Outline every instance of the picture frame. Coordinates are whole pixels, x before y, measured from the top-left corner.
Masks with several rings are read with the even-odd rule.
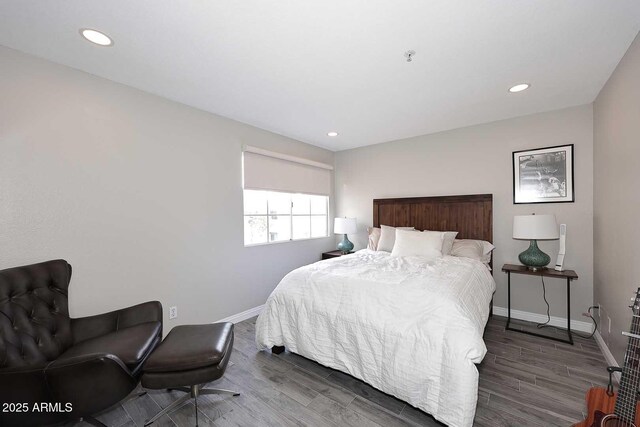
[[[574,181],[574,144],[568,144],[541,148],[517,151],[512,152],[513,178],[513,204],[552,203],[568,203],[575,202]]]

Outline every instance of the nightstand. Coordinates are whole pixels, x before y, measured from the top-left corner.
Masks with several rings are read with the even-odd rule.
[[[347,254],[343,254],[341,251],[337,250],[333,250],[335,251],[331,251],[323,253],[322,254],[322,260],[339,257],[345,255],[349,255]],[[355,253],[353,252],[349,252],[349,254]]]
[[[522,265],[505,264],[502,268],[502,271],[507,273],[508,277],[508,314],[506,330],[514,331],[549,339],[566,343],[573,344],[573,340],[571,330],[570,305],[570,291],[571,281],[578,279],[577,273],[572,270],[557,271],[553,269],[543,268],[536,271],[533,271]],[[568,336],[567,340],[555,337],[528,331],[515,329],[510,327],[511,315],[511,273],[556,278],[566,280],[567,300],[567,327],[566,331]]]

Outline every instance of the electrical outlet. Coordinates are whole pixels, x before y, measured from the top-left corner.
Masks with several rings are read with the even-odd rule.
[[[608,332],[610,335],[611,331],[611,319],[612,318],[608,317]]]
[[[169,309],[169,319],[173,319],[177,318],[178,314],[178,311],[177,306],[171,306]]]

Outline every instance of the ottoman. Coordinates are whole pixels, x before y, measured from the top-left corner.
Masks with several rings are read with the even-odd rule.
[[[202,388],[203,385],[222,377],[226,369],[233,347],[234,336],[232,323],[221,323],[198,325],[186,325],[174,327],[167,336],[146,361],[143,367],[143,374],[141,380],[142,386],[149,389],[165,389],[183,391],[185,395],[162,410],[152,418],[145,422],[145,426],[151,424],[163,415],[181,407],[189,399],[193,397],[196,409],[196,426],[198,421],[197,404],[198,395],[215,394],[230,394],[236,396],[240,393],[227,390]]]

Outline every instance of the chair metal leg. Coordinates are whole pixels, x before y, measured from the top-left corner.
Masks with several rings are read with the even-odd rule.
[[[198,396],[203,395],[225,394],[229,395],[238,396],[241,394],[232,390],[201,388],[203,385],[194,385],[190,387],[176,387],[167,389],[169,391],[173,390],[186,392],[186,394],[162,410],[150,419],[146,421],[144,425],[147,426],[154,422],[163,415],[167,414],[183,405],[188,399],[193,397],[196,411],[196,427],[198,424]]]
[[[197,393],[194,397],[195,413],[195,421],[196,419],[195,427],[198,427],[198,397]]]
[[[241,394],[238,392],[229,390],[221,389],[215,389],[207,388],[205,389],[200,389],[199,394],[204,395],[223,394],[227,394],[235,396],[239,396]]]
[[[168,406],[163,409],[155,415],[150,419],[146,421],[144,425],[147,426],[153,423],[159,418],[164,415],[180,407],[191,398],[191,394],[186,394]]]

